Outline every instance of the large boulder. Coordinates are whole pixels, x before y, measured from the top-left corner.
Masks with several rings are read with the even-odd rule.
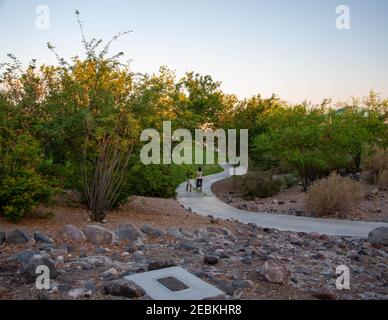
[[[38,265],[39,266],[47,266],[49,270],[49,278],[54,279],[58,276],[58,272],[55,267],[54,261],[47,256],[45,255],[35,255],[29,259],[28,262],[21,265],[20,273],[24,278],[27,283],[31,283],[35,282],[37,277],[40,275],[36,273]]]
[[[42,233],[38,231],[37,231],[33,233],[34,238],[36,241],[37,242],[48,244],[53,244],[54,242],[54,240]]]
[[[369,235],[368,239],[370,243],[375,244],[381,245],[388,246],[388,227],[381,227],[372,231]]]
[[[140,287],[133,282],[125,279],[117,279],[119,280],[115,280],[105,283],[104,285],[104,289],[105,293],[110,295],[123,297],[130,298],[136,298],[143,297],[146,293],[143,288]]]
[[[100,226],[96,225],[87,225],[83,230],[87,240],[94,244],[108,244],[112,243],[115,239],[115,235],[109,230]]]
[[[6,233],[5,239],[8,244],[22,244],[27,242],[31,239],[31,235],[27,232],[23,230],[19,229],[16,229],[8,231]]]
[[[86,237],[84,233],[74,225],[65,225],[63,229],[63,236],[72,240],[78,241],[82,241],[86,240]]]
[[[141,237],[142,239],[142,234],[137,230],[130,224],[126,224],[118,227],[114,232],[119,241],[135,241],[140,239]]]
[[[267,281],[271,283],[283,284],[287,283],[290,276],[290,272],[287,266],[283,263],[279,261],[273,260],[266,260],[257,271],[258,277],[263,278]]]

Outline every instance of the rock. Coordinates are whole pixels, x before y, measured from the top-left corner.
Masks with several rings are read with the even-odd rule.
[[[236,289],[252,288],[251,287],[255,284],[250,280],[244,280],[240,279],[238,280],[234,280],[232,283],[233,287]]]
[[[241,263],[248,265],[251,265],[252,263],[252,258],[251,258],[247,256],[245,258],[244,256],[241,260]]]
[[[23,276],[27,283],[32,283],[36,281],[37,276],[40,276],[36,272],[37,267],[43,265],[48,267],[50,272],[49,271],[49,276],[51,279],[55,279],[58,275],[58,271],[56,270],[54,262],[47,256],[43,255],[35,255],[25,264],[23,264],[20,270],[20,274]]]
[[[8,258],[9,261],[14,261],[19,263],[22,265],[24,265],[28,263],[33,256],[41,254],[39,253],[41,252],[34,250],[24,250],[26,251],[22,251]]]
[[[140,229],[142,232],[149,236],[151,236],[157,238],[158,238],[164,235],[164,232],[162,230],[152,227],[148,225],[143,225]]]
[[[37,294],[37,299],[39,300],[43,300],[43,301],[47,300],[51,300],[50,299],[49,293],[45,291],[39,290]]]
[[[262,265],[257,271],[258,276],[262,277],[267,281],[271,283],[283,284],[287,283],[288,280],[290,276],[290,272],[285,264],[279,261],[273,260],[266,260]]]
[[[83,230],[87,240],[92,243],[95,244],[110,244],[114,241],[115,237],[115,235],[109,230],[100,226],[96,225],[87,225]]]
[[[107,270],[100,275],[104,278],[108,278],[116,276],[118,273],[116,269],[115,268],[111,268]]]
[[[6,232],[2,231],[0,231],[0,245],[4,243],[6,239]]]
[[[388,227],[381,227],[374,230],[369,234],[368,241],[373,244],[388,246]]]
[[[219,258],[215,256],[208,255],[204,257],[204,262],[207,264],[211,265],[215,265],[219,262]]]
[[[77,299],[81,297],[90,297],[92,295],[92,291],[85,288],[74,288],[76,289],[71,289],[68,293],[69,296],[74,299]]]
[[[54,243],[53,239],[52,239],[44,234],[38,231],[33,233],[34,239],[38,242],[49,244],[53,244]]]
[[[215,281],[214,279],[214,283],[216,286],[218,288],[225,293],[230,296],[233,296],[235,289],[233,285],[229,282],[221,280],[216,279]]]
[[[7,243],[12,244],[20,244],[28,242],[31,237],[31,235],[27,232],[23,230],[19,229],[13,229],[15,230],[8,231],[7,230],[5,239]]]
[[[201,228],[197,230],[194,233],[194,234],[197,238],[206,240],[209,239],[209,234],[206,228]]]
[[[124,279],[117,279],[119,280],[114,280],[104,284],[104,289],[105,293],[111,295],[115,296],[119,296],[129,298],[135,298],[142,297],[146,295],[146,293],[143,288],[140,287],[131,281]]]
[[[130,241],[134,241],[139,239],[143,237],[142,236],[141,233],[134,228],[131,224],[126,224],[118,227],[114,232],[118,239],[118,240],[123,241],[129,240]]]
[[[248,205],[246,204],[241,204],[237,206],[238,209],[243,210],[248,210]]]
[[[317,299],[322,300],[336,300],[337,298],[336,294],[330,290],[326,288],[320,288],[312,293],[312,296]]]
[[[168,228],[167,231],[167,235],[175,238],[181,240],[190,240],[189,238],[184,235],[176,228]]]
[[[161,269],[172,267],[177,265],[175,261],[171,260],[157,260],[159,261],[154,261],[149,264],[148,263],[147,270],[149,271]]]
[[[179,249],[187,251],[191,251],[196,254],[199,253],[199,248],[195,246],[195,245],[190,242],[183,242],[178,246],[178,250]]]
[[[65,225],[63,231],[63,233],[64,237],[77,241],[82,241],[86,240],[86,237],[84,233],[74,225]]]
[[[230,237],[233,236],[232,232],[229,230],[225,228],[215,227],[207,227],[207,230],[209,234],[214,234],[219,235],[226,236]]]
[[[0,299],[4,299],[7,295],[9,293],[8,289],[7,289],[4,287],[0,286]]]

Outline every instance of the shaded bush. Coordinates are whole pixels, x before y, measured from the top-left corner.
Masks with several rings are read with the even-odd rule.
[[[291,174],[290,174],[283,176],[283,182],[284,186],[288,189],[296,185],[297,185],[300,180],[298,178]]]
[[[378,184],[379,188],[383,190],[387,190],[388,188],[388,170],[384,170],[380,175],[378,180]]]
[[[282,183],[280,180],[274,180],[267,178],[262,177],[257,174],[253,173],[249,173],[242,177],[242,186],[244,199],[252,200],[256,198],[265,198],[270,197],[278,193],[280,190]]]
[[[167,198],[175,196],[176,183],[171,177],[173,174],[171,165],[151,165],[147,166],[137,162],[129,171],[129,179],[126,184],[125,188],[126,194],[141,195],[147,196]]]
[[[383,187],[386,186],[387,182],[388,159],[388,150],[386,149],[377,148],[373,150],[363,158],[362,168],[363,168],[366,179],[368,183],[372,184],[376,184]]]
[[[33,209],[41,203],[47,203],[52,195],[53,193],[53,189],[47,185],[46,181],[35,172],[31,171],[27,171],[22,174],[14,177],[8,177],[3,180],[0,185],[0,210],[9,221],[17,222],[31,213]]]
[[[332,173],[329,177],[315,182],[309,189],[305,202],[305,209],[315,216],[320,217],[330,215],[336,215],[345,216],[353,212],[360,203],[363,198],[363,193],[362,186],[358,183],[347,177],[342,177],[335,173]]]

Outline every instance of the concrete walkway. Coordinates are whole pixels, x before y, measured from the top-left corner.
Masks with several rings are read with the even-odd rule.
[[[268,228],[272,228],[284,231],[304,232],[309,233],[316,232],[321,234],[347,236],[362,237],[367,237],[370,232],[379,227],[388,227],[388,223],[368,222],[328,219],[304,217],[256,212],[251,212],[242,210],[232,207],[218,199],[211,191],[212,184],[216,182],[230,177],[229,166],[223,165],[225,170],[221,173],[204,177],[203,186],[203,192],[194,192],[190,193],[185,190],[185,183],[182,183],[177,189],[177,201],[187,209],[191,209],[195,213],[206,216],[210,215],[216,218],[237,220],[243,223],[253,223],[261,227]]]

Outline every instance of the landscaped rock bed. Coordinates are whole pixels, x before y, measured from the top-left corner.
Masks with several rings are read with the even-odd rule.
[[[274,214],[287,214],[297,216],[312,216],[304,208],[304,202],[306,194],[299,185],[283,190],[278,194],[272,197],[260,199],[248,200],[244,198],[241,190],[237,190],[233,182],[233,177],[225,180],[219,181],[212,185],[212,190],[220,200],[238,209],[254,212],[260,212]],[[380,190],[378,188],[364,184],[365,194],[365,198],[361,203],[356,211],[346,217],[340,217],[333,214],[327,218],[335,218],[359,221],[365,221],[388,222],[388,191]]]
[[[122,278],[130,274],[174,266],[180,266],[225,292],[225,298],[240,299],[388,299],[388,247],[384,246],[387,240],[387,230],[378,230],[371,237],[372,243],[365,239],[338,237],[330,237],[323,235],[286,232],[259,228],[255,226],[229,222],[229,228],[225,227],[223,222],[212,219],[201,218],[212,222],[201,228],[183,228],[175,226],[161,229],[150,225],[134,226],[127,223],[109,229],[102,225],[88,225],[80,228],[72,225],[64,226],[49,237],[40,232],[31,233],[20,229],[8,229],[0,243],[0,299],[148,299],[143,289]],[[35,288],[35,266],[45,264],[50,267],[51,289],[40,291]],[[350,290],[335,290],[336,266],[345,265],[350,268]],[[190,214],[194,220],[198,217],[194,214]]]

